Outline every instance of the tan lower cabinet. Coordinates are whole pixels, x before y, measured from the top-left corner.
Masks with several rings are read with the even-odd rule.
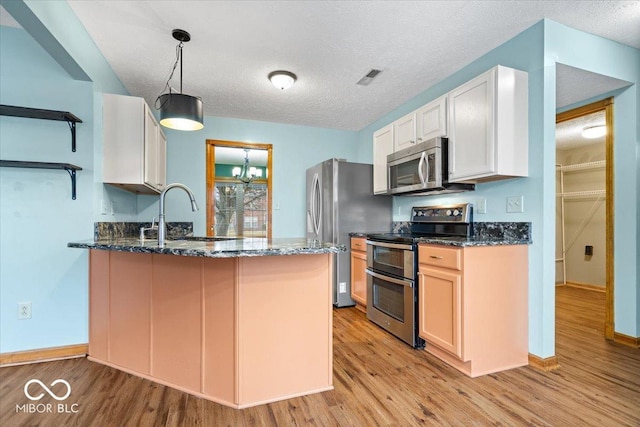
[[[331,283],[333,264],[333,254],[215,258],[95,250],[90,250],[89,359],[124,371],[233,408],[243,408],[332,389],[332,314]]]
[[[367,298],[367,277],[365,272],[367,265],[366,242],[366,238],[356,237],[351,237],[351,297],[356,303],[356,307],[362,311],[366,312]]]
[[[422,266],[419,285],[419,293],[422,302],[421,307],[425,307],[419,320],[419,335],[427,341],[459,357],[463,358],[461,341],[462,311],[462,275],[457,272],[442,271],[439,269]]]
[[[475,377],[528,364],[528,247],[524,245],[500,246],[483,246],[456,248],[426,244],[419,247],[419,334],[426,342],[426,350],[471,377]]]

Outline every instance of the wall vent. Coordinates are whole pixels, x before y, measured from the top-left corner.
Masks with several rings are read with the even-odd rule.
[[[357,82],[358,85],[361,85],[365,86],[369,85],[374,78],[381,73],[381,70],[377,69],[371,69],[368,73]]]

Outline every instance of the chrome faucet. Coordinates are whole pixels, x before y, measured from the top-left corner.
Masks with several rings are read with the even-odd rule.
[[[158,235],[158,247],[164,247],[165,241],[166,232],[165,215],[165,196],[167,192],[173,188],[180,188],[184,190],[188,195],[190,199],[192,211],[196,211],[199,209],[197,204],[193,193],[188,187],[183,184],[178,183],[174,183],[166,186],[160,195],[159,210]]]

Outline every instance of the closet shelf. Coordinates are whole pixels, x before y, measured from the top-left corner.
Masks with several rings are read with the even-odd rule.
[[[606,196],[606,190],[591,190],[587,191],[568,192],[560,193],[556,193],[556,197],[571,198],[585,198],[597,196]]]
[[[604,168],[606,165],[606,161],[602,160],[603,161],[598,161],[582,163],[570,165],[557,165],[557,170],[564,172],[569,172],[574,171],[594,169]]]
[[[40,162],[26,161],[18,161],[0,160],[0,167],[29,168],[45,169],[66,170],[70,175],[72,187],[72,199],[76,200],[76,171],[82,170],[82,168],[73,164],[63,163]]]
[[[76,152],[76,123],[82,123],[81,119],[69,112],[62,111],[41,109],[6,105],[0,105],[0,115],[17,117],[50,120],[67,122],[71,131],[72,139],[72,151]]]

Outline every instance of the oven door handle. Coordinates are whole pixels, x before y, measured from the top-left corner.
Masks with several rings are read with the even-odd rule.
[[[411,250],[413,249],[411,245],[400,244],[392,243],[380,242],[376,241],[366,240],[366,244],[368,245],[377,246],[395,249]]]
[[[374,272],[368,269],[365,269],[366,274],[367,274],[373,277],[392,283],[413,288],[413,281],[397,279],[384,275]]]

